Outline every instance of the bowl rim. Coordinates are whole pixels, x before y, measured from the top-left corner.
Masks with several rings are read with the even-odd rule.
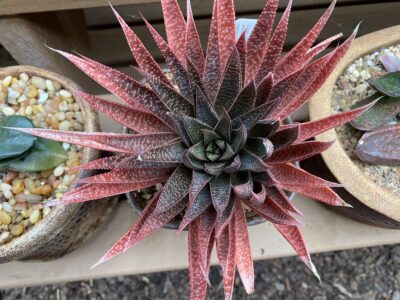
[[[49,215],[20,236],[14,238],[9,242],[0,246],[0,262],[5,262],[20,259],[40,248],[62,231],[62,230],[68,223],[74,214],[79,210],[83,203],[57,206],[52,209]],[[26,73],[31,76],[37,76],[59,82],[64,88],[72,93],[76,102],[80,105],[82,113],[84,114],[84,132],[90,132],[99,131],[100,129],[97,113],[93,111],[87,103],[75,92],[82,89],[75,82],[68,78],[53,72],[35,67],[22,65],[3,68],[0,68],[0,78],[10,75],[18,75],[22,73]],[[101,151],[85,147],[82,163],[98,158]],[[82,179],[89,176],[94,172],[84,170],[79,172],[77,178]],[[76,184],[72,184],[70,189],[76,187]]]
[[[352,161],[338,141],[338,136],[334,128],[317,136],[316,139],[320,141],[336,141],[332,147],[321,154],[326,164],[337,179],[346,189],[350,193],[365,205],[397,221],[400,221],[400,197],[393,192],[383,188],[368,178],[356,164]],[[312,121],[332,115],[331,101],[334,87],[338,79],[354,61],[379,49],[400,43],[400,25],[391,27],[365,35],[356,39],[348,52],[337,66],[321,88],[310,100],[309,104],[310,120]]]

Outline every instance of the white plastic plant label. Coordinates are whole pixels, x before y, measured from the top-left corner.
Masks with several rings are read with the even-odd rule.
[[[239,39],[241,35],[245,32],[245,36],[246,40],[250,37],[251,33],[253,30],[257,22],[257,20],[256,19],[252,19],[240,18],[242,19],[237,19],[235,23],[236,25],[236,39]]]

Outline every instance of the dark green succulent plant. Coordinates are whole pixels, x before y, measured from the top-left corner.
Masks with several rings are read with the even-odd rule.
[[[369,109],[357,118],[351,121],[351,125],[357,129],[366,132],[360,140],[357,146],[357,154],[362,161],[373,164],[384,165],[400,165],[400,144],[398,144],[400,133],[400,127],[393,124],[392,120],[400,113],[400,58],[391,54],[385,54],[379,58],[388,73],[376,79],[370,80],[369,83],[376,91],[367,98],[357,103],[355,107],[359,107],[376,102]]]
[[[0,171],[4,171],[9,170],[21,172],[37,172],[51,169],[68,159],[67,154],[60,143],[42,138],[38,138],[26,133],[21,132],[4,128],[5,127],[30,128],[34,127],[33,123],[27,118],[15,115],[9,116],[0,115],[0,139],[1,143],[0,152]]]

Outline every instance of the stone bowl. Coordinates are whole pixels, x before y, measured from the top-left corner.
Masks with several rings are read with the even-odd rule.
[[[365,175],[349,157],[341,145],[338,138],[336,131],[332,129],[316,137],[318,141],[337,141],[330,149],[322,153],[323,160],[332,174],[345,188],[347,192],[363,205],[353,210],[345,209],[345,213],[358,219],[365,220],[364,216],[365,212],[362,206],[367,207],[370,221],[376,219],[377,223],[386,226],[380,220],[382,215],[396,222],[400,222],[400,200],[399,196],[388,190],[381,187]],[[320,90],[314,95],[309,103],[310,119],[315,120],[326,117],[332,114],[331,101],[333,93],[333,89],[338,79],[355,60],[379,49],[400,43],[400,26],[395,26],[366,35],[356,39],[349,51],[332,73]],[[373,211],[377,212],[376,216],[373,216]]]
[[[117,200],[110,198],[82,203],[54,207],[48,215],[26,232],[0,247],[0,264],[14,260],[36,259],[47,260],[59,257],[75,249],[84,242],[99,228],[101,223],[109,217]],[[79,86],[69,79],[55,73],[46,70],[28,66],[15,66],[0,69],[0,79],[10,75],[17,75],[24,72],[31,76],[38,76],[52,80],[60,83],[63,88],[71,92],[79,105],[84,116],[84,130],[88,132],[100,131],[98,116],[74,91],[79,90]],[[98,158],[101,152],[93,149],[85,148],[82,163]],[[93,175],[93,173],[88,171],[80,171],[77,176],[77,180]],[[70,188],[74,188],[77,184],[73,184]]]

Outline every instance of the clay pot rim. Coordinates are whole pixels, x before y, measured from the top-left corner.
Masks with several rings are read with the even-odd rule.
[[[367,206],[397,221],[400,221],[400,199],[398,195],[381,187],[366,176],[353,162],[342,147],[335,129],[332,129],[316,137],[317,140],[324,141],[337,141],[330,149],[322,153],[324,161],[338,181],[343,184],[347,191]],[[312,121],[332,115],[331,101],[333,93],[333,88],[336,84],[337,80],[352,63],[359,58],[369,54],[381,48],[385,48],[396,44],[400,44],[400,26],[395,26],[368,34],[356,39],[347,54],[337,66],[330,76],[321,88],[311,99],[309,103],[310,118]]]
[[[74,204],[53,207],[49,215],[20,236],[13,239],[0,247],[0,260],[3,262],[11,260],[17,260],[24,257],[28,253],[45,245],[50,240],[60,232],[70,219],[81,207],[82,203]],[[56,73],[35,67],[21,65],[9,67],[0,68],[0,78],[10,75],[18,75],[21,73],[26,73],[30,76],[37,76],[59,82],[64,88],[72,93],[76,102],[80,105],[81,111],[84,115],[84,131],[89,132],[100,131],[98,116],[90,107],[90,106],[77,95],[76,91],[81,89],[77,84],[70,79]],[[101,153],[97,150],[85,147],[82,163],[98,158]],[[90,176],[91,171],[79,171],[77,178],[84,178]],[[76,183],[70,187],[72,188],[76,186]]]

